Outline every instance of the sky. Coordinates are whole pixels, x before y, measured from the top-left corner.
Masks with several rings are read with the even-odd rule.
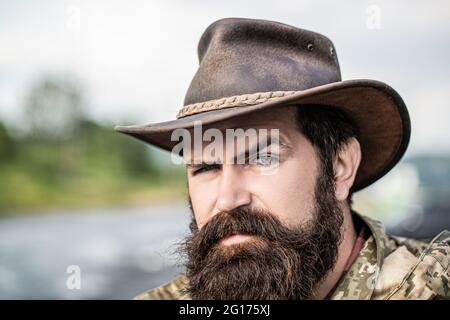
[[[273,20],[322,33],[332,40],[336,48],[344,80],[362,78],[379,80],[387,83],[399,92],[407,104],[412,122],[412,137],[408,153],[432,152],[450,154],[450,62],[450,2],[446,0],[422,1],[403,0],[369,1],[362,0],[348,1],[303,1],[299,0],[257,1],[144,0],[80,1],[42,0],[37,1],[0,1],[0,120],[13,125],[24,119],[21,110],[26,94],[35,81],[46,74],[74,74],[80,81],[85,91],[89,116],[97,120],[120,124],[157,122],[174,119],[177,112],[182,106],[185,93],[198,66],[197,45],[203,31],[214,21],[226,17],[256,18]]]

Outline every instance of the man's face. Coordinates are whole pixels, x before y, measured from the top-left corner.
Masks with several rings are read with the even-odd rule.
[[[266,157],[271,156],[278,161],[276,169],[268,172],[269,159],[248,164],[236,164],[227,155],[224,147],[222,160],[213,165],[201,164],[188,165],[189,194],[194,219],[191,225],[192,233],[186,240],[184,250],[187,256],[187,273],[190,283],[188,290],[194,299],[300,299],[311,298],[316,287],[335,263],[341,238],[342,213],[333,193],[333,178],[325,175],[318,157],[312,145],[299,131],[294,110],[290,108],[282,108],[277,112],[263,113],[239,119],[239,128],[250,128],[279,129],[279,147],[274,149],[273,144],[258,152]],[[236,122],[221,123],[220,129],[236,127]],[[210,164],[213,159],[201,159]],[[251,149],[251,142],[247,147]],[[243,150],[234,150],[238,153]]]
[[[315,183],[318,171],[319,162],[313,147],[309,141],[301,134],[295,121],[295,110],[291,108],[282,108],[278,112],[274,111],[257,114],[236,120],[223,123],[215,127],[222,130],[226,128],[261,129],[279,129],[279,133],[281,145],[277,148],[270,146],[265,150],[260,150],[260,154],[264,159],[258,163],[250,165],[241,165],[231,163],[233,159],[227,158],[225,146],[223,152],[230,163],[209,166],[201,165],[187,166],[189,191],[196,220],[199,229],[220,211],[228,211],[241,206],[248,206],[269,211],[276,215],[285,225],[294,226],[311,219],[311,210],[313,205]],[[277,168],[272,172],[264,173],[270,158],[274,161],[279,161]],[[213,160],[206,156],[201,160]],[[242,151],[237,149],[236,154]]]

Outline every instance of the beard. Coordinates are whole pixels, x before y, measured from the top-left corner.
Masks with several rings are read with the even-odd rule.
[[[316,180],[315,201],[311,214],[312,218],[308,222],[293,228],[287,227],[273,214],[265,210],[252,209],[248,207],[239,207],[231,211],[218,213],[199,230],[193,217],[190,225],[191,233],[180,246],[181,252],[186,256],[186,275],[189,281],[185,291],[192,299],[241,300],[310,299],[314,297],[314,291],[333,268],[337,260],[339,245],[342,240],[341,233],[343,214],[334,195],[334,180],[323,171]],[[219,244],[221,240],[236,233],[252,235],[250,240],[227,246]]]

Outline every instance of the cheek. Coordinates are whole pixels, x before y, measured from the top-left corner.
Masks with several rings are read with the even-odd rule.
[[[189,181],[188,185],[188,189],[191,200],[193,212],[198,226],[200,228],[206,223],[214,208],[215,198],[215,193],[212,191],[214,187],[212,181],[205,185],[197,182]]]
[[[294,226],[301,222],[309,221],[314,203],[314,194],[316,175],[316,170],[314,162],[300,160],[293,158],[281,164],[276,173],[268,176],[259,176],[255,182],[256,187],[255,192],[256,197],[263,203],[262,206],[268,209],[275,214],[284,222],[290,225]]]

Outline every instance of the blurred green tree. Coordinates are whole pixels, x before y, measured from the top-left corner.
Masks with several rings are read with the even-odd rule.
[[[80,123],[84,116],[83,112],[85,103],[82,88],[80,83],[74,76],[65,74],[63,75],[47,75],[37,81],[35,85],[31,88],[30,93],[27,95],[24,109],[25,113],[25,122],[28,126],[28,133],[39,140],[63,140],[71,137],[79,128]]]
[[[13,158],[15,154],[15,150],[16,150],[14,141],[12,137],[9,134],[5,126],[1,121],[0,123],[0,162],[9,160]]]
[[[185,182],[182,172],[171,167],[166,169],[160,168],[153,150],[143,143],[114,131],[112,123],[104,123],[91,119],[85,114],[86,102],[85,93],[76,77],[65,75],[46,75],[37,80],[27,95],[23,107],[25,117],[17,129],[22,134],[10,135],[5,126],[0,123],[0,214],[4,208],[79,205],[98,203],[120,202],[129,199],[141,199],[146,196],[141,190],[161,188],[161,182],[173,182],[178,186]],[[160,192],[152,198],[159,199]]]

